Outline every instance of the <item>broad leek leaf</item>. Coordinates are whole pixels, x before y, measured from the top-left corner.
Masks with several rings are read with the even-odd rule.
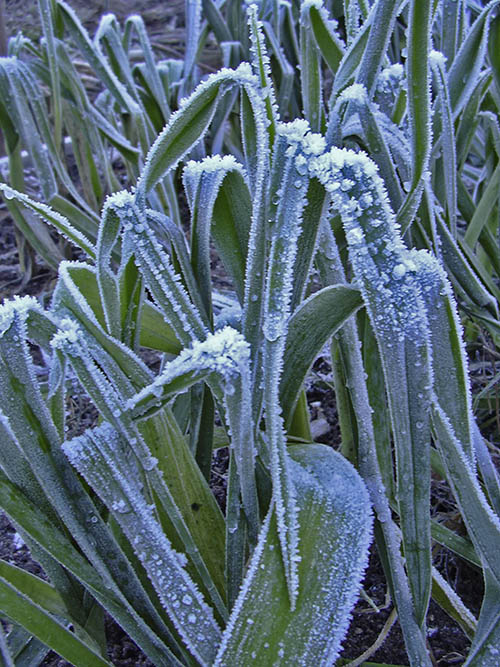
[[[365,566],[371,535],[371,511],[365,487],[358,475],[348,462],[332,449],[322,445],[291,446],[290,474],[296,489],[299,529],[298,572],[300,586],[295,608],[291,610],[288,601],[286,578],[280,555],[280,539],[276,513],[272,508],[265,520],[239,595],[222,638],[215,664],[222,666],[264,664],[333,664],[338,655]]]
[[[323,347],[349,317],[353,315],[362,304],[361,296],[355,288],[340,286],[328,286],[312,295],[300,305],[292,315],[289,323],[283,365],[283,373],[280,384],[280,399],[285,420],[291,418],[298,395],[310,367]]]

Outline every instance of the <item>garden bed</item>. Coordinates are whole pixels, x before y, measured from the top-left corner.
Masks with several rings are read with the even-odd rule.
[[[113,11],[121,20],[132,12],[142,14],[152,40],[165,57],[182,57],[183,43],[183,0],[167,3],[152,0],[110,1],[97,3],[70,2],[88,28],[94,28],[103,11]],[[392,610],[392,605],[387,595],[385,574],[373,549],[363,585],[364,592],[353,612],[353,619],[344,643],[342,658],[354,659],[370,647],[387,624]],[[48,301],[57,275],[41,264],[37,264],[29,280],[23,279],[16,245],[13,225],[2,204],[0,211],[0,298],[5,299],[17,294],[31,294]],[[341,444],[329,362],[325,356],[316,360],[308,386],[307,395],[313,434],[316,440],[336,448]],[[428,641],[437,665],[458,665],[464,662],[470,643],[464,632],[432,601],[428,617]],[[482,600],[482,578],[480,572],[444,548],[435,544],[434,565],[452,586],[476,617]],[[109,659],[115,666],[147,665],[151,664],[116,624],[108,617],[106,624]],[[0,557],[41,576],[41,570],[6,518],[0,518]],[[458,532],[465,531],[451,494],[446,484],[435,477],[432,484],[432,516]],[[7,30],[12,35],[20,29],[34,40],[39,34],[37,2],[7,2]],[[474,348],[469,351],[475,393],[479,392],[496,372],[497,357],[482,350],[485,340],[480,333]],[[405,665],[407,658],[402,637],[396,620],[381,647],[370,657],[370,661]],[[76,388],[74,395],[69,397],[72,419],[70,426],[74,433],[95,423],[96,413],[88,401],[81,396]],[[214,454],[211,487],[218,502],[224,510],[227,473],[227,449],[220,449]],[[218,66],[218,51],[209,49],[205,64],[208,71]],[[70,664],[50,652],[42,664],[61,667]],[[224,277],[214,256],[215,277],[225,288]],[[498,420],[489,418],[489,428],[493,438],[498,432]],[[491,415],[498,411],[498,406],[491,405]]]

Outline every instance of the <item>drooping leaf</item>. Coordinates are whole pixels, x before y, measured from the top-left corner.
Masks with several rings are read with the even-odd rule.
[[[362,304],[359,292],[353,288],[341,286],[329,286],[315,293],[302,303],[290,318],[283,364],[283,373],[280,384],[280,400],[286,421],[290,418],[302,384],[313,361],[326,343],[344,323],[346,319],[353,315]]]

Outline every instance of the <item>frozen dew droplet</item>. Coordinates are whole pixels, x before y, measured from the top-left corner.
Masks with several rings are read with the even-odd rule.
[[[393,270],[393,276],[398,279],[403,277],[405,274],[407,269],[405,265],[406,264],[400,263],[395,266]]]
[[[182,597],[182,603],[186,605],[190,605],[192,603],[192,599],[190,595],[186,594]]]
[[[154,469],[157,465],[158,463],[158,459],[152,456],[146,458],[143,463],[143,466],[146,471],[150,471]]]

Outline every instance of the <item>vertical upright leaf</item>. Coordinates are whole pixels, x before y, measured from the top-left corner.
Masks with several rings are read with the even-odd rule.
[[[398,212],[398,220],[405,231],[411,224],[420,202],[427,170],[431,147],[430,69],[428,55],[430,50],[431,10],[431,0],[412,0],[410,7],[410,18],[408,48],[408,58],[406,63],[408,87],[407,95],[408,101],[408,117],[410,122],[412,162],[412,175],[410,189],[404,203]]]

